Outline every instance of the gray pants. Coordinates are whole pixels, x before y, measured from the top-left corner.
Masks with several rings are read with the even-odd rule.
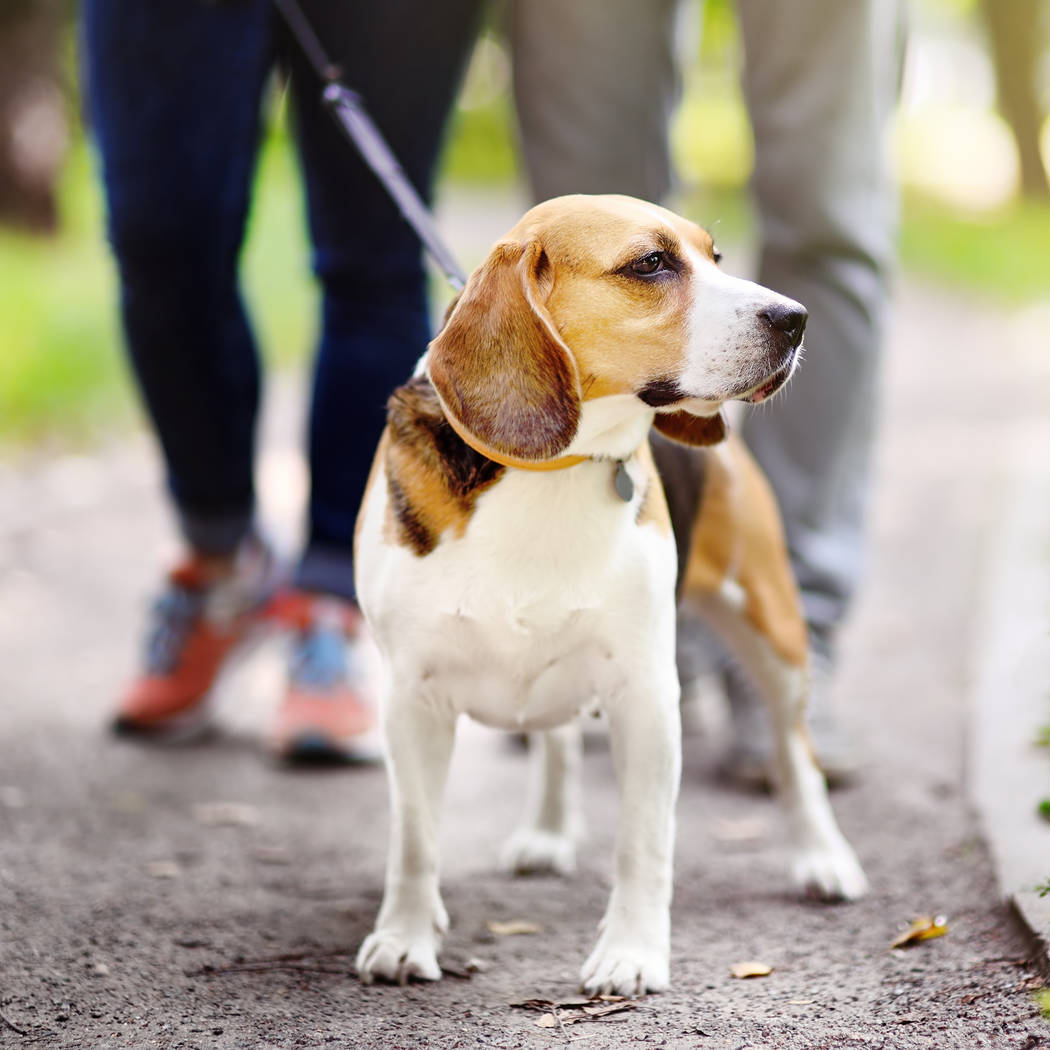
[[[737,0],[745,51],[744,90],[755,135],[754,191],[762,232],[758,281],[803,302],[810,311],[805,361],[784,396],[747,414],[742,433],[777,491],[814,648],[827,656],[861,572],[888,264],[891,260],[895,205],[884,154],[884,132],[896,95],[901,38],[899,10],[894,0]],[[663,197],[672,185],[666,126],[679,92],[674,49],[679,0],[516,0],[510,18],[514,84],[526,166],[536,200],[570,192],[621,192],[653,200]]]

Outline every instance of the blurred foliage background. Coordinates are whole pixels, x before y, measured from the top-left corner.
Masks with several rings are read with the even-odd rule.
[[[104,220],[93,156],[79,113],[73,12],[66,0],[5,0],[0,16],[0,445],[75,443],[126,425],[135,417],[116,325],[116,279],[104,240]],[[891,159],[901,189],[900,280],[917,276],[1005,306],[1050,298],[1050,9],[1050,0],[913,0],[900,104],[891,132]],[[672,129],[681,186],[676,205],[700,222],[719,221],[719,240],[747,242],[754,232],[747,190],[752,154],[750,130],[738,83],[740,49],[731,0],[687,1],[684,96]],[[294,158],[279,92],[275,90],[257,183],[244,264],[245,283],[264,354],[277,363],[300,361],[309,353],[316,315]],[[511,191],[519,178],[507,56],[497,33],[490,29],[479,41],[454,119],[443,165],[442,187]]]

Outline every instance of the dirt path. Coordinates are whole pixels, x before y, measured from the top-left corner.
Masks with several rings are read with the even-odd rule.
[[[256,738],[279,686],[279,656],[266,652],[226,686],[222,733],[192,749],[152,751],[110,739],[101,727],[132,656],[141,610],[168,540],[148,450],[139,439],[88,459],[19,465],[0,477],[0,1047],[414,1048],[654,1045],[675,1048],[1050,1048],[1050,1026],[1039,1017],[1025,947],[1001,903],[964,791],[964,726],[983,552],[995,524],[997,456],[1017,414],[1040,409],[1016,374],[1026,363],[1021,317],[1004,339],[1004,319],[914,291],[899,298],[892,341],[870,581],[851,628],[840,688],[872,761],[862,786],[835,796],[841,822],[865,863],[874,891],[860,904],[828,908],[799,902],[786,892],[784,837],[772,801],[726,791],[714,779],[717,740],[689,738],[680,807],[671,992],[602,1018],[551,1029],[536,1026],[542,1013],[510,1005],[527,999],[570,1000],[607,891],[616,798],[608,754],[592,752],[586,769],[589,834],[576,878],[514,881],[495,872],[495,855],[521,799],[524,759],[498,735],[471,728],[459,741],[445,813],[446,899],[454,923],[444,959],[453,970],[479,958],[485,972],[429,986],[363,988],[349,964],[378,907],[386,820],[384,776],[379,769],[290,774],[262,758]],[[263,474],[272,514],[288,533],[299,476],[292,453],[294,393],[280,387]],[[900,926],[923,912],[947,915],[949,935],[903,952],[887,948]],[[762,959],[775,968],[765,979],[735,980],[728,966],[744,959]],[[538,935],[495,936],[486,923],[509,918],[538,923]]]

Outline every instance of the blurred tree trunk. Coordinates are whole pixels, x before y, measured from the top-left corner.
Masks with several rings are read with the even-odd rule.
[[[59,58],[64,13],[57,0],[0,0],[0,222],[42,232],[53,230],[57,223],[55,184],[68,140]]]
[[[1019,151],[1022,191],[1027,197],[1050,197],[1050,186],[1039,148],[1039,136],[1042,116],[1035,90],[1036,67],[1040,54],[1041,35],[1039,31],[1040,0],[982,0],[982,7],[989,34],[995,66],[1000,107],[1012,130]]]

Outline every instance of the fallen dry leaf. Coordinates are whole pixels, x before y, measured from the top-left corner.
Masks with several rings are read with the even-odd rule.
[[[766,963],[754,960],[740,962],[730,965],[730,971],[733,977],[742,979],[747,978],[767,976],[773,971],[773,967]]]
[[[529,935],[543,932],[543,927],[536,923],[524,920],[494,921],[487,921],[487,927],[490,932],[499,936]]]
[[[555,1028],[587,1021],[599,1021],[610,1015],[638,1008],[640,1001],[620,996],[597,996],[590,998],[578,998],[558,1003],[545,999],[531,999],[509,1004],[513,1007],[527,1009],[541,1012],[542,1016],[535,1021],[536,1026],[543,1028]]]
[[[555,1005],[553,1001],[545,999],[529,999],[508,1004],[514,1008],[518,1008],[546,1012],[550,1011]]]
[[[618,997],[598,996],[594,997],[582,996],[578,996],[556,1002],[548,999],[534,998],[510,1003],[510,1007],[546,1012],[586,1007],[593,1004],[606,1001],[623,1001],[626,997]]]
[[[597,1002],[593,1005],[565,1010],[557,1009],[552,1013],[545,1013],[535,1022],[537,1027],[546,1028],[555,1028],[588,1021],[598,1021],[612,1014],[619,1013],[637,1008],[638,1003],[634,1000],[626,1000],[619,1003],[603,1003]]]
[[[936,917],[922,916],[913,920],[907,929],[901,932],[891,943],[890,948],[900,948],[912,945],[922,941],[943,936],[949,931],[946,917],[942,915]]]

